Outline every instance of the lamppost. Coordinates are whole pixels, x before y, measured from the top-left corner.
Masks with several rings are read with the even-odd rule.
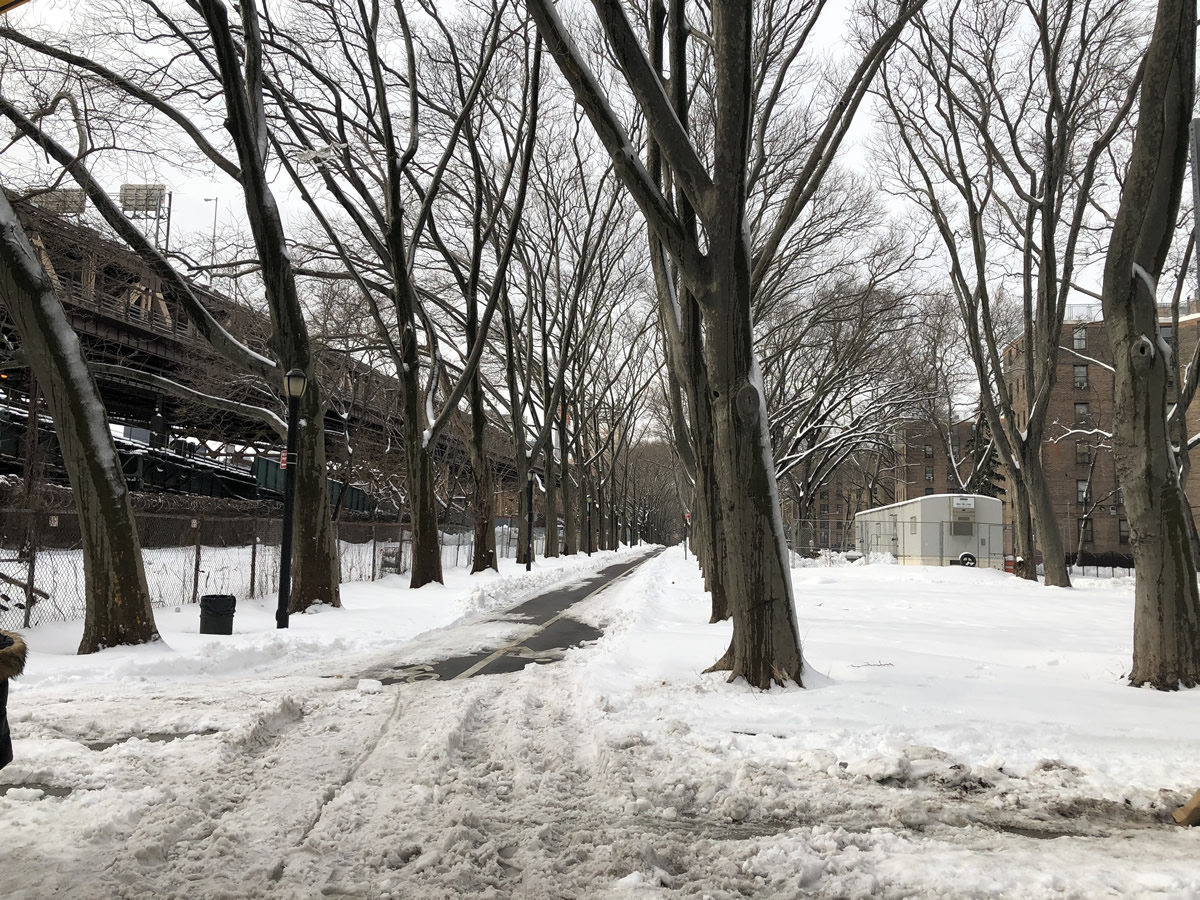
[[[208,275],[208,283],[211,288],[213,281],[213,273],[215,266],[216,233],[217,229],[217,217],[219,205],[219,197],[213,197],[209,198],[204,198],[204,202],[214,202],[214,208],[213,223],[211,236],[210,257],[210,269]]]
[[[592,554],[591,545],[592,513],[592,502],[590,494],[586,496],[585,512],[586,524],[586,551],[588,556]]]
[[[527,474],[527,524],[526,571],[531,571],[534,542],[534,526],[535,522],[534,509],[534,476],[531,469]]]
[[[289,463],[295,469],[297,446],[297,422],[299,414],[299,403],[306,386],[306,375],[301,369],[292,369],[284,376],[284,389],[288,404],[287,434],[286,449],[280,465],[284,478],[284,503],[281,544],[281,564],[278,601],[276,616],[277,629],[289,628],[289,615],[295,481],[288,470]]]

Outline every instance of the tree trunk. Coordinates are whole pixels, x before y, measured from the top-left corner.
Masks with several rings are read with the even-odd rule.
[[[432,582],[442,583],[443,577],[432,459],[425,447],[423,430],[426,422],[419,400],[419,388],[414,368],[404,375],[404,397],[405,421],[403,425],[412,538],[412,559],[410,588],[418,588]]]
[[[566,424],[566,404],[564,400],[562,411],[559,420],[559,444],[562,456],[562,472],[561,481],[565,554],[570,556],[578,553],[577,509],[572,506],[573,493],[571,483]]]
[[[140,544],[126,484],[96,384],[85,363],[83,352],[46,275],[7,198],[0,191],[0,298],[21,333],[24,356],[42,391],[53,420],[64,465],[74,491],[82,538],[86,612],[80,654],[120,645],[145,643],[158,639],[141,554]]]
[[[490,468],[486,463],[478,464],[472,453],[472,466],[473,488],[472,506],[474,513],[473,557],[471,573],[475,574],[490,569],[499,571],[495,542],[495,519],[494,499]]]
[[[473,488],[472,506],[474,519],[472,574],[492,569],[498,571],[498,563],[495,542],[495,505],[491,467],[487,456],[486,439],[486,422],[483,411],[482,392],[474,375],[471,391],[471,435],[469,446]]]
[[[608,545],[608,529],[609,507],[603,482],[598,480],[597,485],[596,520],[594,528],[596,535],[597,549],[602,551],[610,549]]]
[[[297,460],[290,463],[296,482],[295,502],[293,572],[289,608],[292,613],[301,612],[318,603],[340,608],[340,555],[329,500],[324,427],[325,401],[317,379],[311,377],[300,401],[300,424],[298,432]]]
[[[555,558],[559,556],[558,522],[558,510],[556,482],[557,478],[553,442],[548,436],[544,453],[545,497],[545,536],[543,556],[547,558]]]
[[[1022,461],[1022,474],[1034,523],[1037,529],[1038,547],[1041,551],[1044,571],[1044,582],[1045,586],[1070,587],[1070,579],[1066,568],[1065,547],[1041,463],[1039,446],[1030,446]]]
[[[523,449],[518,447],[515,461],[518,498],[518,527],[517,546],[515,559],[518,564],[523,565],[527,562],[529,534],[528,518],[529,514],[528,505],[528,480],[530,463]]]
[[[1187,500],[1180,485],[1166,417],[1169,352],[1158,332],[1157,281],[1163,270],[1178,210],[1187,161],[1188,123],[1194,105],[1196,0],[1159,0],[1156,24],[1147,55],[1141,89],[1139,121],[1107,255],[1101,299],[1115,367],[1115,455],[1128,520],[1136,572],[1133,661],[1129,683],[1169,690],[1200,684],[1200,595],[1186,516]]]

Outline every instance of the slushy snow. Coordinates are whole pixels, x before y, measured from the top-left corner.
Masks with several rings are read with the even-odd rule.
[[[167,645],[71,656],[79,625],[34,629],[29,669],[9,699],[17,759],[0,777],[0,860],[8,898],[318,898],[992,897],[997,898],[1200,897],[1200,830],[1167,825],[1166,816],[1200,785],[1200,692],[1135,691],[1123,683],[1131,651],[1132,581],[1081,579],[1074,590],[1047,589],[991,570],[857,565],[794,569],[799,623],[809,666],[805,687],[760,692],[703,671],[729,644],[729,624],[713,625],[696,565],[674,546],[572,609],[569,616],[606,630],[598,642],[514,674],[383,684],[392,667],[502,646],[529,628],[499,612],[558,583],[577,580],[638,551],[539,562],[530,576],[507,562],[501,576],[448,571],[448,584],[408,591],[402,578],[345,586],[344,609],[293,617],[289,631],[274,631],[270,603],[239,605],[233,637],[198,636],[195,607],[156,611]]]

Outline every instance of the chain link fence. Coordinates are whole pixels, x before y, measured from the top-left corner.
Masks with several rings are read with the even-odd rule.
[[[278,591],[281,524],[279,519],[243,517],[232,518],[136,513],[149,591],[155,608],[197,603],[204,594],[233,594],[240,599],[269,596]],[[0,629],[21,629],[49,623],[83,619],[85,612],[84,576],[80,526],[76,513],[10,509],[0,511]],[[397,523],[341,522],[336,524],[342,582],[363,582],[409,571],[412,557],[409,527]],[[442,534],[441,557],[445,569],[471,566],[474,536],[470,530]],[[502,519],[497,528],[497,553],[500,558],[516,558],[518,546],[517,525]],[[543,529],[534,530],[534,556],[540,558],[544,549]]]
[[[888,554],[902,564],[925,565],[958,565],[964,553],[969,553],[980,567],[1004,568],[1010,543],[1008,528],[1001,524],[969,523],[970,533],[957,533],[964,524],[950,521],[919,521],[911,518],[889,522],[856,522],[852,520],[795,520],[787,527],[793,567],[803,565],[803,559],[822,560],[832,565],[840,554],[854,553],[863,555]]]

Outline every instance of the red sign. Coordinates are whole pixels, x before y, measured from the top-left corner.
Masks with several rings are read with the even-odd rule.
[[[280,463],[280,469],[286,469],[288,460],[287,457],[287,451],[285,450],[281,452]]]
[[[690,523],[690,513],[685,513],[684,516],[686,522]]]

